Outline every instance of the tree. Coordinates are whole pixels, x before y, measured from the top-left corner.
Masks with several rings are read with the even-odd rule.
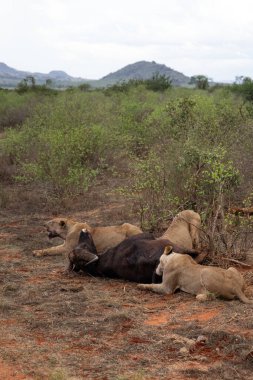
[[[236,76],[235,79],[235,83],[238,84],[242,84],[244,76]]]
[[[25,92],[28,91],[28,82],[26,78],[22,80],[18,83],[17,87],[17,91],[20,95],[21,94]]]
[[[88,83],[83,83],[78,86],[78,87],[80,91],[85,92],[89,91],[91,89],[91,85]]]
[[[207,77],[203,75],[196,75],[191,77],[189,84],[193,84],[197,87],[195,88],[206,90],[209,86],[209,81]]]
[[[53,82],[52,81],[51,79],[46,79],[46,87],[51,87]]]
[[[32,76],[27,76],[26,79],[28,85],[30,82],[30,85],[33,89],[35,87],[36,83],[35,78]]]
[[[240,78],[240,82],[238,85],[238,81],[237,79],[233,86],[232,85],[232,90],[242,95],[245,100],[251,102],[253,102],[253,80],[249,77],[245,77],[241,76]],[[237,76],[236,78],[238,78]]]

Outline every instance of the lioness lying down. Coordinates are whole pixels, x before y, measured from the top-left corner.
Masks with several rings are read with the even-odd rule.
[[[166,246],[163,254],[160,258],[160,262],[156,270],[157,275],[163,275],[163,279],[161,284],[139,284],[138,287],[142,289],[148,289],[158,293],[173,294],[177,288],[190,294],[194,294],[199,301],[204,301],[214,297],[212,296],[220,296],[229,299],[238,298],[245,303],[253,303],[253,300],[248,299],[243,292],[245,285],[244,280],[240,273],[234,268],[231,267],[226,270],[221,268],[205,266],[196,263],[189,255],[185,255],[173,252],[171,246]]]
[[[61,237],[65,242],[61,245],[33,251],[33,255],[36,256],[67,254],[75,248],[78,244],[80,233],[82,229],[86,229],[91,234],[98,253],[101,252],[118,244],[126,238],[138,234],[142,232],[140,228],[128,223],[117,226],[99,227],[92,227],[86,223],[81,223],[65,218],[54,218],[45,225],[48,232],[48,238]]]
[[[173,219],[169,227],[159,239],[167,239],[177,245],[190,249],[198,247],[199,241],[199,234],[201,223],[201,219],[199,214],[191,210],[185,210],[178,213]]]

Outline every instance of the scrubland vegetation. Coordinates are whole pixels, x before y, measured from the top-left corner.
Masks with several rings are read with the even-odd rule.
[[[107,225],[125,222],[140,223],[145,231],[153,231],[158,235],[166,228],[174,215],[183,209],[191,208],[200,213],[202,220],[202,249],[210,248],[206,262],[223,267],[235,265],[235,260],[242,262],[239,267],[247,286],[247,296],[252,299],[253,269],[241,268],[248,249],[253,247],[252,218],[229,213],[229,206],[252,206],[253,162],[252,158],[253,126],[252,82],[248,79],[244,83],[226,87],[215,87],[203,89],[177,88],[163,82],[162,88],[151,82],[136,81],[100,90],[92,90],[85,86],[59,91],[33,84],[10,91],[0,89],[0,370],[0,378],[16,380],[27,379],[41,380],[56,379],[116,379],[141,380],[177,378],[184,379],[250,379],[252,374],[253,353],[252,348],[252,316],[248,306],[236,300],[230,302],[218,299],[200,304],[192,295],[181,292],[171,295],[160,295],[138,290],[136,283],[115,279],[93,277],[88,275],[68,276],[64,273],[64,261],[62,256],[39,258],[32,256],[33,250],[49,246],[43,224],[54,216],[68,216],[77,220],[86,220],[92,225]]]
[[[205,90],[172,87],[168,81],[166,86],[160,88],[141,81],[133,81],[101,90],[91,90],[87,88],[69,89],[57,92],[46,88],[32,88],[25,91],[0,90],[0,103],[1,159],[0,174],[1,178],[0,201],[3,207],[8,205],[5,189],[5,183],[30,184],[44,191],[48,199],[52,198],[61,201],[66,197],[74,198],[84,194],[100,180],[114,178],[112,192],[123,195],[138,215],[143,228],[147,230],[158,230],[177,212],[184,208],[190,208],[200,212],[208,235],[207,243],[214,249],[232,247],[224,231],[230,226],[238,231],[238,223],[244,232],[250,221],[243,221],[225,211],[232,205],[248,206],[252,204],[253,192],[252,186],[253,176],[253,106],[252,102],[253,86],[251,79],[247,78],[241,85],[213,87]],[[126,178],[125,185],[116,178]]]

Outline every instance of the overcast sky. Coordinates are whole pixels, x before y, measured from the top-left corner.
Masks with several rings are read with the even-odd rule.
[[[253,77],[253,0],[116,0],[0,0],[0,61],[19,70],[47,73],[52,70],[65,70],[69,75],[92,79],[98,79],[127,65],[142,60],[155,61],[166,65],[189,76],[203,73],[214,80],[234,80],[235,76],[240,75]]]

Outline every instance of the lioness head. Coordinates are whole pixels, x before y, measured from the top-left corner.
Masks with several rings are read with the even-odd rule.
[[[165,266],[167,261],[167,256],[172,252],[173,248],[172,246],[168,245],[167,245],[164,250],[163,254],[161,255],[159,264],[156,269],[156,274],[160,276],[162,276],[164,269]]]
[[[67,224],[67,219],[65,218],[55,218],[46,223],[45,226],[47,230],[48,234],[48,236],[50,239],[55,237],[59,237],[65,240],[68,231]]]

